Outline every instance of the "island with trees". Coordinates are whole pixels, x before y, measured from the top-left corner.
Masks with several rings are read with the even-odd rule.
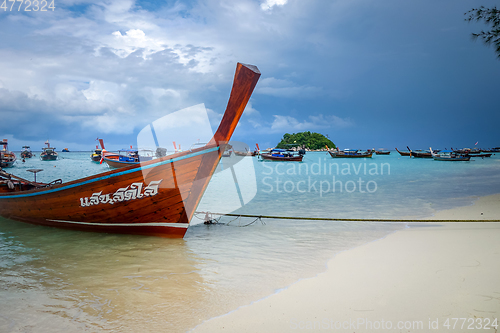
[[[307,131],[305,132],[296,133],[290,134],[288,133],[284,134],[282,139],[276,147],[276,148],[289,149],[296,147],[299,148],[304,148],[308,150],[316,150],[325,149],[327,145],[327,147],[331,149],[335,149],[336,147],[334,143],[330,139],[319,133]]]

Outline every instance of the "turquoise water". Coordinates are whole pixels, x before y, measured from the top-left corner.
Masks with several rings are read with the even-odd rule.
[[[185,332],[211,317],[224,314],[240,306],[262,298],[303,278],[311,277],[325,270],[327,261],[339,252],[380,238],[406,227],[405,223],[340,222],[295,221],[267,219],[242,227],[254,220],[224,217],[219,221],[230,224],[205,225],[195,217],[184,239],[176,240],[148,237],[77,232],[29,225],[0,218],[0,332],[139,332]],[[476,197],[500,192],[500,156],[465,162],[442,162],[425,159],[411,159],[396,155],[378,156],[365,160],[332,160],[326,153],[317,152],[306,155],[303,163],[261,162],[252,157],[234,165],[235,177],[227,177],[232,161],[223,159],[200,204],[199,210],[218,212],[234,211],[249,214],[309,217],[396,218],[403,216],[425,217],[441,209],[470,204]],[[47,182],[60,178],[67,181],[106,171],[107,166],[89,161],[90,152],[60,153],[61,160],[45,163],[35,158],[6,170],[24,178],[33,179],[27,168],[45,169],[37,175],[37,180]],[[235,178],[239,189],[238,195],[234,196]]]

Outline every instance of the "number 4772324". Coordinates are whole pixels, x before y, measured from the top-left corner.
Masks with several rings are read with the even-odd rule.
[[[3,0],[1,7],[0,5],[0,10],[7,11],[23,11],[28,12],[33,11],[37,12],[38,11],[44,11],[55,10],[55,5],[54,0]]]

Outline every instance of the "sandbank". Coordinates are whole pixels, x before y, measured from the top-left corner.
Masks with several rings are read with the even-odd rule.
[[[326,271],[310,279],[303,279],[265,298],[221,316],[209,320],[196,327],[192,332],[292,332],[296,331],[375,332],[470,332],[472,328],[488,326],[487,332],[496,332],[495,328],[491,326],[500,315],[500,222],[471,222],[449,223],[437,222],[433,223],[409,223],[407,228],[389,235],[384,238],[338,254],[329,261]],[[433,219],[500,219],[500,195],[479,198],[473,205],[435,213]]]

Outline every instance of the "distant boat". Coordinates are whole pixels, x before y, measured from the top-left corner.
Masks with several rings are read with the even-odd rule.
[[[328,152],[331,156],[333,158],[371,158],[373,153],[373,151],[372,150],[364,151],[360,151],[356,149],[346,149],[342,151],[338,150],[338,147],[337,150],[333,151],[329,150]]]
[[[96,162],[100,162],[100,161],[102,157],[102,149],[98,148],[97,144],[96,146],[96,149],[91,153],[90,157],[92,161]]]
[[[261,153],[260,156],[263,160],[284,161],[302,161],[305,151],[293,151],[284,149],[280,149],[276,148],[269,151],[271,152]]]
[[[256,148],[254,151],[250,151],[247,147],[245,147],[245,151],[239,151],[233,148],[234,154],[238,156],[254,156],[258,155],[258,144]]]
[[[232,153],[232,150],[226,150],[222,153],[222,157],[230,157]]]
[[[8,141],[7,139],[3,139],[0,143],[1,147],[0,154],[0,167],[4,168],[11,167],[13,166],[17,158],[15,154],[12,152],[8,150]]]
[[[380,150],[375,150],[376,155],[389,155],[390,153],[390,151],[382,149]]]
[[[468,156],[473,157],[480,157],[482,158],[487,157],[491,157],[492,155],[492,153],[471,153],[467,154]]]
[[[394,149],[402,156],[411,156],[411,153],[410,152],[400,151],[396,148]]]
[[[21,158],[26,159],[26,158],[30,158],[34,156],[32,152],[31,151],[30,146],[22,146],[23,149],[20,154]]]
[[[457,154],[455,151],[451,150],[443,150],[436,153],[430,147],[430,153],[431,153],[434,160],[445,161],[469,161],[471,157],[467,155],[461,154]]]
[[[190,151],[185,151],[135,165],[94,175],[64,183],[59,179],[47,184],[35,183],[4,172],[0,173],[0,216],[10,219],[39,225],[86,231],[183,238],[212,176],[247,104],[260,76],[258,67],[238,63],[227,107],[217,130],[207,145]]]
[[[468,148],[458,149],[454,149],[452,148],[455,154],[465,155],[473,157],[480,157],[482,158],[487,157],[491,157],[492,153],[483,153],[483,150],[479,149],[472,149]]]
[[[141,154],[138,149],[121,149],[123,150],[118,150],[118,154],[106,155],[102,157],[103,161],[107,163],[111,168],[119,168],[131,165],[136,165],[153,159],[153,150],[140,150]]]
[[[431,158],[433,157],[431,153],[427,151],[417,150],[411,150],[407,145],[407,148],[410,152],[411,156],[415,158]]]
[[[41,149],[43,150],[42,153],[40,155],[40,159],[44,161],[50,161],[57,160],[58,156],[57,152],[55,152],[55,148],[54,147],[50,147],[50,144],[48,140],[44,143],[48,146]]]
[[[62,152],[69,152],[69,149],[68,148],[64,148],[63,150],[62,148]]]

